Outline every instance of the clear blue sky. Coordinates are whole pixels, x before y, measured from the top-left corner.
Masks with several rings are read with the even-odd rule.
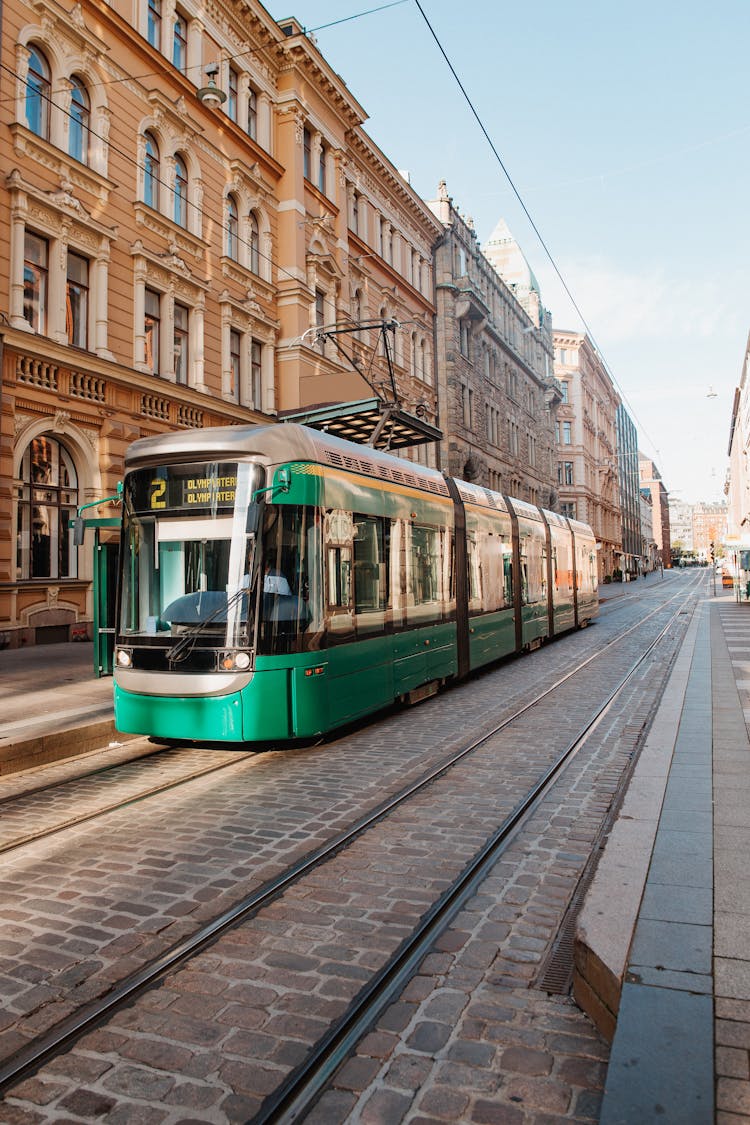
[[[667,488],[682,501],[722,499],[732,401],[740,375],[750,323],[750,102],[747,88],[750,0],[606,2],[539,0],[532,5],[471,0],[419,0],[585,320],[638,428],[641,449],[656,460]],[[538,239],[413,0],[323,30],[320,26],[377,6],[379,0],[267,0],[273,18],[292,16],[315,35],[319,48],[370,116],[364,128],[424,198],[433,198],[442,178],[461,213],[473,218],[482,243],[499,218],[504,216],[541,283],[543,301],[558,328],[582,328]]]

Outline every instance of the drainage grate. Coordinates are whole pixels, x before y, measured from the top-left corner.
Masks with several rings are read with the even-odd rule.
[[[535,980],[529,986],[556,995],[568,995],[572,985],[574,962],[574,938],[577,919],[585,897],[594,875],[596,864],[589,862],[574,892],[551,950]]]

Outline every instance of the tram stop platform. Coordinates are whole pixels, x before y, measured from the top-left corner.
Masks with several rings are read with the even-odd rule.
[[[750,605],[736,602],[733,591],[720,589],[699,602],[579,916],[575,945],[574,996],[612,1046],[600,1118],[601,1125],[731,1125],[750,1120],[750,653]],[[0,651],[0,795],[11,793],[24,771],[107,746],[122,748],[128,737],[114,732],[111,678],[94,679],[91,642],[79,642]]]
[[[128,736],[115,734],[111,677],[94,678],[93,643],[84,641],[0,650],[0,782],[10,774],[50,763],[105,746],[111,741],[124,741]]]

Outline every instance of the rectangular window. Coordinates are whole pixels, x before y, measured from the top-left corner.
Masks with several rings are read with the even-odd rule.
[[[262,344],[254,339],[251,343],[251,381],[252,405],[257,409],[262,409]]]
[[[359,235],[359,195],[355,190],[352,195],[352,204],[351,227],[352,232]]]
[[[315,322],[317,327],[322,327],[325,322],[325,294],[320,290],[315,290]],[[318,343],[318,349],[323,355],[325,348],[325,341],[321,338]]]
[[[173,26],[173,37],[172,60],[174,66],[184,74],[187,67],[187,21],[182,15],[176,14]]]
[[[569,404],[569,382],[566,380],[561,380],[560,384],[562,391],[562,404]]]
[[[470,332],[468,322],[462,319],[459,323],[459,336],[460,352],[465,358],[470,359]]]
[[[66,331],[68,343],[72,346],[83,348],[88,347],[89,265],[88,260],[69,250],[67,260],[66,301]]]
[[[560,514],[565,517],[571,519],[576,519],[576,506],[575,502],[562,502],[560,505]]]
[[[232,383],[232,396],[235,402],[239,404],[242,402],[241,371],[241,335],[239,331],[232,329],[230,331],[230,364]]]
[[[563,444],[568,445],[572,444],[572,427],[570,421],[563,421],[562,430]]]
[[[382,518],[354,515],[354,603],[355,613],[368,615],[357,622],[357,635],[366,632],[382,632],[384,627],[384,612],[388,604],[389,522]]]
[[[311,180],[311,153],[312,137],[309,129],[306,126],[303,131],[303,174],[305,179]]]
[[[460,384],[462,420],[464,427],[470,431],[472,428],[472,415],[473,397],[472,390],[464,384]]]
[[[251,139],[257,140],[257,123],[258,119],[257,96],[255,90],[249,89],[248,94],[247,132]]]
[[[571,485],[574,483],[573,478],[573,461],[558,462],[558,483],[565,485]]]
[[[147,37],[149,44],[157,50],[161,50],[161,0],[148,0],[147,25]]]
[[[237,122],[238,118],[238,73],[231,65],[228,69],[227,111],[228,115],[232,121]]]
[[[150,289],[145,289],[145,314],[144,323],[145,345],[145,361],[152,374],[158,375],[160,371],[160,305],[161,301],[160,294]]]
[[[187,385],[188,379],[189,351],[189,309],[181,304],[174,303],[174,361],[175,381],[179,384]]]
[[[325,145],[321,143],[318,167],[317,185],[320,191],[325,194],[326,190],[326,167],[327,149]]]
[[[48,282],[48,259],[49,249],[47,240],[26,230],[24,250],[24,282],[23,313],[24,317],[34,330],[41,334],[46,333]]]

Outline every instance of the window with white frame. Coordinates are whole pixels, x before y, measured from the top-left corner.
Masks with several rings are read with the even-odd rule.
[[[231,64],[228,68],[227,79],[227,103],[226,110],[227,114],[232,121],[238,122],[239,100],[239,78],[238,71]]]
[[[66,332],[68,344],[80,348],[88,348],[89,316],[89,263],[86,258],[68,249],[67,262],[66,295]]]
[[[318,189],[324,194],[326,193],[327,180],[326,167],[328,149],[325,143],[321,141],[318,159],[317,184]]]
[[[303,132],[303,175],[306,180],[310,180],[312,173],[312,135],[309,128],[304,127]]]
[[[251,341],[250,358],[250,385],[252,400],[252,406],[259,410],[262,409],[262,364],[263,348],[260,341],[254,339]]]
[[[242,404],[242,387],[241,383],[242,369],[242,334],[236,329],[230,329],[230,338],[229,342],[230,354],[229,358],[231,377],[231,396],[237,404]]]
[[[32,132],[46,140],[50,140],[51,71],[46,57],[38,47],[31,45],[30,50],[26,84],[25,109],[28,126]]]
[[[257,214],[254,212],[250,212],[248,219],[249,267],[252,273],[260,276],[260,226]]]
[[[235,196],[230,194],[227,198],[226,241],[226,252],[227,256],[237,262],[239,255],[239,213],[238,206]]]
[[[145,291],[145,310],[144,323],[145,345],[145,362],[148,369],[154,375],[160,375],[161,331],[161,294],[154,290],[147,287]]]
[[[176,154],[174,160],[173,212],[172,218],[176,224],[186,229],[188,225],[188,174],[186,162],[180,154]]]
[[[175,301],[174,308],[173,338],[175,382],[184,385],[188,384],[189,360],[189,308]]]
[[[184,74],[187,70],[188,54],[188,25],[187,18],[180,12],[176,10],[173,21],[172,48],[172,56],[171,60],[174,66]]]
[[[75,159],[84,164],[88,164],[89,154],[90,122],[90,100],[83,81],[74,75],[71,79],[71,101],[69,113],[68,152]]]
[[[23,294],[23,317],[35,332],[43,335],[47,332],[49,248],[48,240],[26,229],[24,241]]]
[[[109,248],[116,234],[116,229],[107,227],[84,212],[74,215],[39,186],[19,176],[10,188],[10,285],[8,318],[12,327],[36,332],[62,344],[70,343],[111,357],[107,345],[107,303]],[[103,314],[95,319],[92,314],[95,297]],[[26,216],[34,213],[34,229],[26,225]],[[87,258],[87,249],[97,246],[95,259]]]
[[[256,91],[250,87],[248,91],[246,130],[249,137],[254,140],[258,140],[258,103]]]
[[[162,17],[162,9],[161,0],[148,0],[147,17],[146,36],[149,44],[157,50],[161,51]]]
[[[145,137],[144,176],[144,201],[147,205],[155,210],[159,210],[160,164],[159,146],[152,133],[146,132]]]

